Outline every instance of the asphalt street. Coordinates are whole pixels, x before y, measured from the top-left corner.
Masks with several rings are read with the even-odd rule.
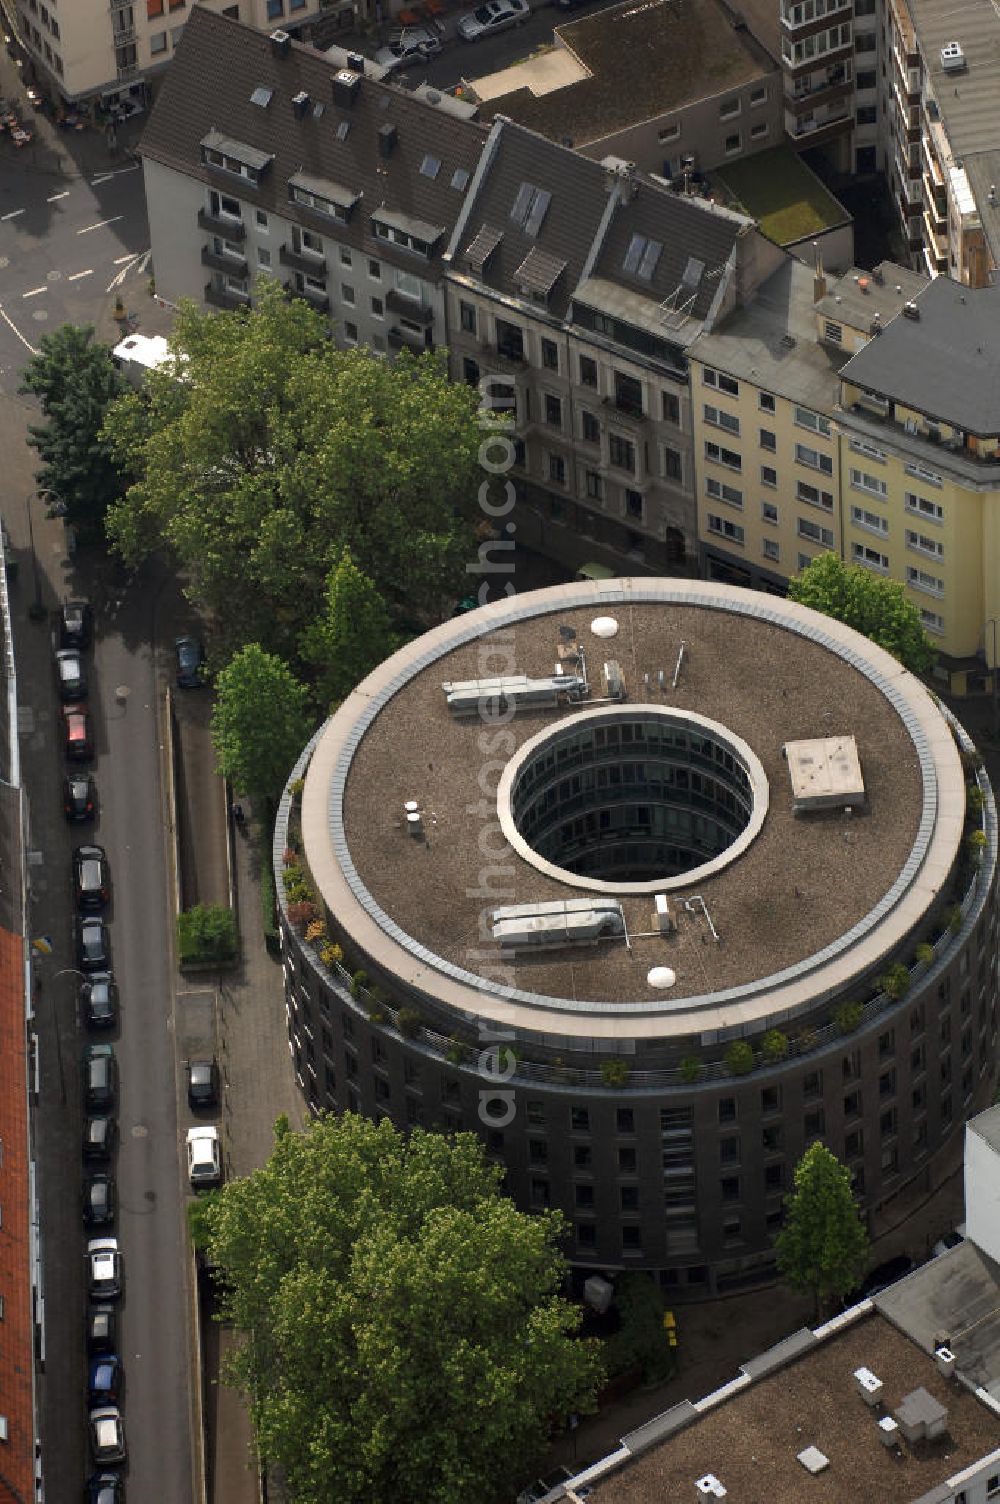
[[[5,137],[0,137],[0,395],[15,392],[23,368],[41,335],[65,322],[93,323],[95,302],[120,289],[127,303],[144,301],[149,245],[140,167],[128,160],[84,176],[52,172],[33,172]]]

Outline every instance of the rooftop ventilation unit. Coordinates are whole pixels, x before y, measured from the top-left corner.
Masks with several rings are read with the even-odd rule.
[[[670,913],[667,895],[659,892],[655,897],[655,914],[658,931],[660,935],[667,936],[674,930],[675,926]]]
[[[353,108],[358,97],[362,81],[361,74],[345,67],[334,74],[332,81],[332,94],[334,102],[344,108]]]
[[[587,691],[586,680],[580,675],[563,674],[537,679],[521,675],[466,681],[447,681],[442,684],[448,706],[454,716],[474,715],[499,709],[509,708],[514,710],[556,707],[561,695],[572,701],[582,699]]]
[[[920,311],[916,301],[910,300],[903,304],[902,310],[903,316],[911,320],[919,321],[920,317]]]
[[[271,33],[271,41],[272,51],[275,56],[283,58],[289,55],[291,47],[291,35],[282,29],[278,29]]]
[[[851,735],[786,742],[782,750],[788,764],[793,796],[793,813],[797,814],[832,808],[855,808],[864,805],[865,790],[855,738]]]
[[[954,1373],[956,1362],[956,1355],[947,1347],[942,1345],[936,1348],[934,1355],[938,1371],[945,1377],[950,1378]]]
[[[346,56],[346,65],[348,69],[363,76],[365,70],[365,59],[362,54],[354,53],[348,53]]]
[[[810,1445],[797,1454],[797,1459],[806,1470],[814,1476],[826,1470],[829,1466],[829,1459],[814,1445]]]
[[[697,1497],[702,1500],[707,1499],[725,1499],[728,1491],[714,1474],[710,1473],[695,1481],[695,1486]]]
[[[888,1449],[898,1446],[899,1442],[899,1428],[897,1423],[890,1415],[878,1420],[878,1431],[880,1443]]]
[[[379,154],[384,160],[390,157],[398,141],[398,133],[396,127],[391,122],[387,122],[378,128],[378,148]]]
[[[883,1383],[868,1367],[861,1367],[852,1373],[856,1386],[861,1397],[867,1405],[873,1408],[878,1406],[884,1387]]]
[[[968,66],[962,47],[956,42],[951,42],[940,48],[940,57],[942,67],[946,73],[952,73],[962,71]]]
[[[604,939],[622,938],[625,933],[624,915],[619,901],[611,898],[594,898],[555,901],[507,906],[494,910],[491,916],[493,939],[509,950],[526,950],[587,944],[594,945]]]
[[[292,104],[293,114],[296,119],[303,119],[309,110],[310,102],[310,96],[306,91],[301,91],[292,97]]]

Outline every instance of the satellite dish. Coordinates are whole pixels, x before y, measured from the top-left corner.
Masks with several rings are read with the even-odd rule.
[[[600,638],[613,638],[619,630],[617,619],[605,616],[594,619],[591,623],[591,633]]]
[[[665,966],[655,966],[647,973],[647,981],[650,986],[657,989],[668,989],[676,984],[676,973],[672,968]]]

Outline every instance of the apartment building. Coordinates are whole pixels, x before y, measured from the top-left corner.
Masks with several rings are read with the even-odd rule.
[[[992,626],[1000,612],[996,507],[1000,491],[1000,409],[995,400],[997,363],[991,352],[991,331],[1000,328],[1000,301],[992,289],[969,289],[947,278],[928,279],[890,265],[828,281],[791,261],[771,277],[753,301],[696,342],[690,352],[701,563],[707,576],[781,593],[788,580],[823,550],[904,584],[940,654],[940,671],[956,694],[984,690],[995,655]]]
[[[193,10],[212,10],[255,27],[296,29],[326,9],[325,0],[109,0],[17,0],[17,20],[21,36],[45,90],[68,105],[121,105],[126,99],[142,105],[148,101],[150,85],[170,61]],[[344,0],[352,14],[354,5]]]
[[[224,308],[248,305],[258,273],[269,272],[329,316],[337,341],[386,354],[448,344],[453,377],[488,385],[490,400],[506,409],[515,428],[520,539],[574,567],[589,559],[654,571],[694,561],[696,534],[686,348],[703,328],[753,291],[784,255],[739,214],[677,194],[623,162],[597,163],[509,121],[478,122],[473,106],[429,90],[405,91],[350,54],[327,56],[199,10],[163,87],[142,144],[157,290],[171,302],[184,295]],[[225,49],[226,73],[219,77],[212,61]]]
[[[330,318],[337,340],[344,346],[364,345],[383,354],[444,344],[445,322],[442,255],[488,135],[467,104],[433,92],[422,95],[376,81],[378,70],[337,68],[337,61],[282,37],[271,37],[200,8],[192,16],[175,66],[167,76],[141,145],[157,290],[171,303],[184,296],[222,308],[247,306],[258,274],[271,274]],[[223,52],[228,63],[221,72],[215,62]]]
[[[774,53],[761,44],[744,18],[722,0],[656,0],[650,4],[619,4],[555,28],[555,53],[472,82],[485,117],[505,116],[599,161],[611,154],[635,163],[640,169],[677,179],[778,145],[783,138],[781,74]]]

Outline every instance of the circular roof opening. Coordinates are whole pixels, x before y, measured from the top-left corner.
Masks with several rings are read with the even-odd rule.
[[[617,619],[607,616],[602,616],[592,620],[590,629],[592,634],[600,638],[613,638],[619,630]]]
[[[654,966],[647,974],[647,982],[651,987],[662,990],[674,986],[676,982],[676,974],[673,969],[667,966]]]
[[[550,876],[593,892],[654,892],[690,886],[740,855],[761,829],[768,806],[768,783],[760,761],[744,741],[714,721],[671,708],[619,706],[589,710],[569,717],[527,741],[505,770],[498,789],[498,813],[505,838],[524,859]]]

